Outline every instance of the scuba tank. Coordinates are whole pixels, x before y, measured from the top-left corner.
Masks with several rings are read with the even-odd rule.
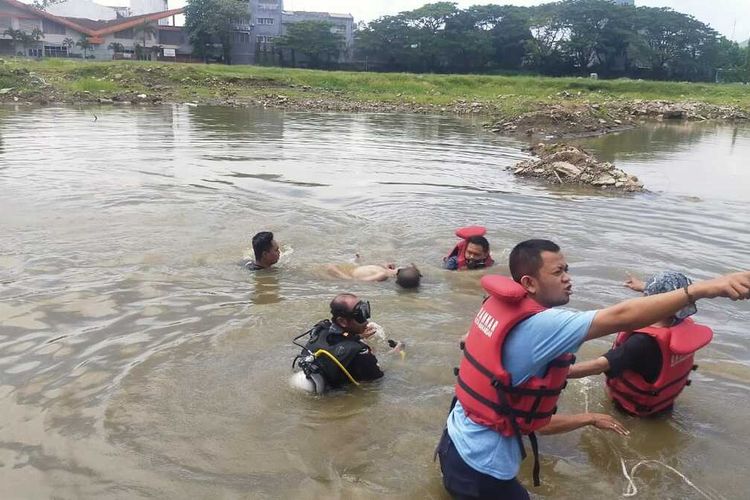
[[[358,337],[352,338],[341,332],[328,320],[323,320],[315,325],[312,329],[294,338],[292,342],[303,350],[293,359],[292,367],[298,366],[301,370],[290,379],[290,384],[294,387],[316,394],[321,394],[329,388],[336,388],[349,382],[360,385],[345,368],[366,345],[360,341]],[[304,346],[297,342],[301,337],[310,336]]]

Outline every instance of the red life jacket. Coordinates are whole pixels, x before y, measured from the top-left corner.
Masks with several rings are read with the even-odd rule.
[[[482,285],[489,295],[473,322],[464,345],[464,356],[459,367],[456,394],[466,414],[472,421],[491,428],[505,436],[516,436],[524,459],[526,455],[521,438],[522,435],[531,435],[535,458],[534,483],[538,486],[538,456],[534,431],[548,424],[555,410],[560,393],[564,389],[570,366],[574,361],[574,356],[568,354],[556,359],[550,364],[545,377],[532,377],[515,387],[510,373],[505,370],[502,361],[503,345],[509,332],[520,322],[546,309],[527,296],[523,287],[509,278],[498,276],[486,276],[481,279]]]
[[[633,333],[647,334],[658,343],[662,359],[662,366],[658,378],[652,383],[646,382],[641,375],[631,370],[625,370],[619,377],[607,379],[607,393],[627,412],[639,416],[647,416],[669,408],[685,387],[690,384],[689,374],[698,367],[693,364],[695,352],[709,343],[713,337],[713,331],[708,327],[696,324],[692,319],[688,318],[673,327],[650,327],[641,329],[636,332],[621,332],[616,339],[613,347],[621,346]]]
[[[458,263],[458,269],[466,269],[465,251],[468,244],[468,239],[474,236],[484,236],[486,233],[486,228],[482,226],[468,226],[456,230],[455,234],[461,239],[447,256],[443,260],[445,261],[452,257],[456,256]],[[495,262],[489,254],[485,260],[485,267],[491,267]]]

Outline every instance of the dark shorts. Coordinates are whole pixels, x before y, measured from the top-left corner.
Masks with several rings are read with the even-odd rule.
[[[437,451],[443,476],[443,484],[452,497],[457,500],[471,499],[490,500],[529,500],[529,494],[517,479],[507,480],[501,480],[477,471],[466,464],[457,451],[446,429],[438,446]]]

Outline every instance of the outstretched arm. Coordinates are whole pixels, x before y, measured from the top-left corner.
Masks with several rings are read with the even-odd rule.
[[[596,359],[577,363],[571,366],[568,376],[569,379],[575,379],[603,373],[610,369],[610,364],[606,357],[601,356]]]
[[[609,415],[596,413],[583,413],[585,414],[565,415],[554,415],[546,426],[538,430],[539,434],[546,435],[565,433],[590,425],[600,429],[607,430],[617,433],[624,436],[629,435],[629,431],[619,422]]]
[[[733,300],[745,300],[750,298],[750,271],[726,275],[721,277],[692,284],[685,288],[666,293],[632,299],[620,303],[597,312],[591,325],[585,340],[590,340],[621,331],[632,331],[645,327],[672,315],[693,301],[722,297],[729,298]]]

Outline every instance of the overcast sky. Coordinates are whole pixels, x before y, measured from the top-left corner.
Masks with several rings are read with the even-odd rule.
[[[750,38],[750,0],[636,0],[636,6],[667,7],[689,14],[710,25],[715,29],[729,38],[741,42]],[[435,0],[284,0],[284,6],[286,10],[322,11],[353,14],[355,21],[369,21],[384,15],[392,15],[402,11],[414,9]],[[455,0],[461,8],[479,4],[510,4],[522,6],[534,5],[546,2],[537,0]],[[127,5],[130,0],[93,0],[99,3],[109,5]],[[184,6],[186,0],[168,0],[170,9]]]
[[[636,0],[636,6],[667,7],[689,14],[710,25],[724,35],[737,41],[747,40],[750,36],[750,0]],[[369,21],[381,16],[395,14],[401,11],[413,9],[430,2],[423,0],[284,0],[285,10],[312,10],[345,13],[351,13],[357,21],[363,20]],[[478,4],[510,4],[524,6],[534,5],[545,2],[532,0],[456,0],[460,7],[466,7]],[[176,4],[182,0],[170,0],[170,5]]]

